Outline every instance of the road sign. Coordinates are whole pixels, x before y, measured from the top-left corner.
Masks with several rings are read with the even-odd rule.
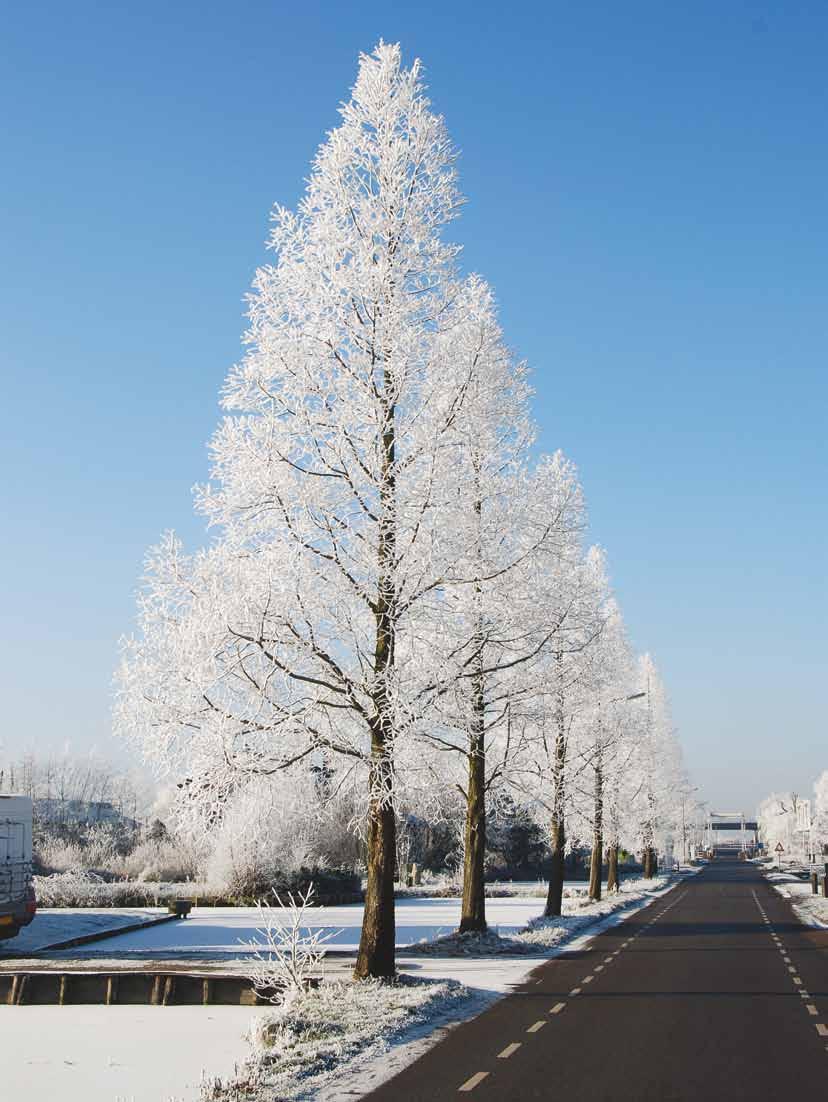
[[[775,848],[776,853],[780,853],[784,852],[784,848],[781,843],[782,842],[778,842]]]

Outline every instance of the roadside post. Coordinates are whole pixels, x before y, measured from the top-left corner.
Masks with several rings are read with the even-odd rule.
[[[778,842],[775,848],[777,865],[777,869],[781,869],[781,855],[784,851],[784,847],[783,847],[781,842]]]
[[[815,869],[810,872],[810,879],[812,894],[817,896],[818,892],[818,876]]]

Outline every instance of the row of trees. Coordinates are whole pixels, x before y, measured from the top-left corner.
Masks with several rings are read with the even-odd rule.
[[[622,837],[639,842],[648,872],[682,774],[661,681],[650,659],[633,659],[608,583],[603,552],[584,548],[585,508],[575,468],[560,454],[536,458],[526,368],[511,356],[498,325],[493,294],[483,279],[458,273],[458,248],[442,236],[461,208],[452,143],[424,93],[418,62],[404,70],[398,47],[382,44],[361,62],[352,95],[318,154],[297,212],[276,207],[271,241],[275,262],[258,270],[250,300],[246,355],[228,378],[222,396],[227,414],[212,441],[213,482],[197,491],[197,506],[217,534],[209,547],[189,557],[173,533],[151,552],[139,605],[139,634],[123,645],[116,728],[181,786],[180,814],[205,831],[213,829],[230,800],[276,777],[316,777],[316,791],[333,799],[349,786],[365,793],[354,824],[364,832],[368,889],[356,976],[388,976],[394,973],[394,884],[397,812],[404,804],[438,820],[450,791],[465,805],[462,930],[485,930],[484,868],[487,817],[508,794],[545,821],[554,854],[546,913],[560,914],[568,822],[590,821],[597,895],[605,844],[613,867]]]

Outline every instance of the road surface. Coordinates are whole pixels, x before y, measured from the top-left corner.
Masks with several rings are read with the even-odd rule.
[[[537,968],[520,988],[474,1020],[459,1026],[424,1056],[370,1094],[371,1102],[420,1102],[471,1097],[476,1102],[541,1099],[568,1102],[691,1102],[721,1100],[725,1102],[828,1098],[828,931],[814,931],[798,923],[789,905],[770,888],[753,865],[720,859],[591,943],[586,950],[564,954]]]

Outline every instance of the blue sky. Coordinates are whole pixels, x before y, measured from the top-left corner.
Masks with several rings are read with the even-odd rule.
[[[665,676],[693,778],[713,804],[752,807],[771,787],[807,789],[828,760],[825,732],[826,514],[826,313],[828,233],[828,7],[814,3],[495,4],[478,2],[416,5],[312,3],[44,4],[6,7],[0,53],[4,135],[0,148],[0,313],[4,410],[0,457],[4,471],[3,575],[4,746],[113,750],[109,733],[110,684],[118,635],[130,629],[144,549],[169,525],[194,543],[203,537],[190,507],[190,486],[207,475],[206,444],[218,416],[217,391],[240,350],[244,294],[263,251],[270,205],[296,203],[313,154],[354,79],[357,55],[382,37],[423,58],[434,102],[462,152],[461,181],[470,203],[451,235],[465,245],[464,265],[485,275],[496,288],[508,341],[533,367],[542,446],[563,449],[581,467],[596,541],[605,545],[633,642],[653,652]]]

